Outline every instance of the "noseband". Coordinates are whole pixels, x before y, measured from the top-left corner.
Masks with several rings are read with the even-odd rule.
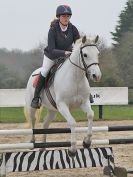
[[[83,54],[82,49],[88,46],[91,46],[89,47],[94,46],[97,48],[98,47],[94,44],[89,44],[87,45],[86,45],[80,48],[80,50],[81,60],[84,67],[82,67],[74,63],[70,60],[70,56],[69,58],[70,62],[77,67],[86,72],[84,73],[87,73],[88,68],[92,66],[93,65],[98,65],[100,64],[95,62],[88,65],[86,64],[84,58]]]

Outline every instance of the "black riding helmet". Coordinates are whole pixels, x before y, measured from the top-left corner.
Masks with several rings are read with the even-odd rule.
[[[72,11],[70,7],[67,5],[61,5],[57,7],[56,12],[56,17],[59,17],[61,15],[72,15]]]

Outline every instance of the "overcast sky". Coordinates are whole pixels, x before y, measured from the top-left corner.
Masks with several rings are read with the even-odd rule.
[[[17,48],[23,50],[29,50],[34,48],[38,46],[40,42],[44,42],[44,40],[47,36],[48,31],[51,20],[55,17],[56,6],[63,4],[66,4],[71,6],[73,13],[73,17],[72,15],[71,21],[79,30],[89,35],[98,35],[102,37],[106,41],[108,45],[111,45],[111,37],[110,32],[114,30],[116,25],[119,18],[118,17],[120,13],[124,8],[127,0],[0,0],[0,48],[6,48],[10,50]]]

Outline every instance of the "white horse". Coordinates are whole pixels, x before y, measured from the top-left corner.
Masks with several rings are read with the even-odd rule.
[[[70,110],[74,108],[80,107],[83,112],[87,114],[88,124],[88,130],[87,135],[84,140],[84,144],[90,145],[90,139],[92,135],[92,126],[94,113],[91,108],[90,99],[89,101],[90,93],[90,88],[89,83],[87,77],[88,75],[94,81],[100,81],[101,76],[101,72],[99,66],[98,56],[99,52],[96,43],[98,41],[98,37],[91,39],[85,36],[77,40],[75,44],[71,55],[57,71],[55,75],[54,81],[50,88],[51,94],[57,105],[57,109],[50,103],[46,95],[45,91],[46,90],[42,91],[41,97],[42,101],[42,105],[48,109],[48,113],[45,119],[44,118],[43,129],[48,128],[51,122],[54,118],[58,111],[60,112],[67,122],[71,130],[71,146],[68,150],[72,153],[76,153],[76,136],[75,132],[76,122],[73,116],[71,115]],[[29,117],[29,121],[34,129],[35,127],[35,123],[39,117],[35,114],[38,110],[31,108],[30,104],[34,94],[33,82],[34,80],[34,75],[39,73],[41,69],[37,69],[37,70],[33,72],[29,79],[27,86],[26,97],[26,105],[25,109],[26,113]],[[31,141],[34,142],[36,137],[33,135]],[[46,142],[46,135],[44,135],[44,142]]]

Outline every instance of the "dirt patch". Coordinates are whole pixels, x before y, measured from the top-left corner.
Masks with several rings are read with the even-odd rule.
[[[6,176],[9,177],[15,177],[13,176],[20,177],[48,177],[57,177],[55,176],[62,177],[66,177],[70,176],[75,177],[103,177],[103,173],[102,168],[91,168],[89,169],[76,169],[56,170],[45,171],[33,172],[10,173]],[[126,145],[112,145],[115,159],[115,162],[116,166],[121,166],[127,168],[133,168],[133,144],[130,144]],[[129,131],[125,132],[101,132],[93,133],[93,139],[100,139],[127,138],[133,138],[133,131]],[[20,143],[29,142],[30,140],[30,136],[16,135],[8,135],[4,136],[1,136],[0,139],[1,144],[10,143]],[[110,125],[108,126],[119,125],[133,125],[133,120],[126,120],[122,121],[96,121],[94,122],[94,126],[105,126]],[[65,134],[59,134],[57,135],[48,135],[48,140],[54,141],[57,140],[64,141],[64,139],[68,140],[69,139],[69,135]],[[0,124],[0,129],[17,129],[24,128],[24,124]],[[67,123],[53,123],[52,122],[51,127],[58,128],[63,127],[67,127]],[[88,122],[81,122],[76,124],[79,126],[86,126]],[[79,140],[83,139],[83,138],[85,134],[78,134],[77,139]],[[41,141],[42,137],[41,135],[37,135],[36,137],[37,141]],[[36,128],[41,128],[42,124],[38,124]],[[128,177],[133,176],[133,175],[128,175]],[[95,147],[97,146],[92,146]]]

